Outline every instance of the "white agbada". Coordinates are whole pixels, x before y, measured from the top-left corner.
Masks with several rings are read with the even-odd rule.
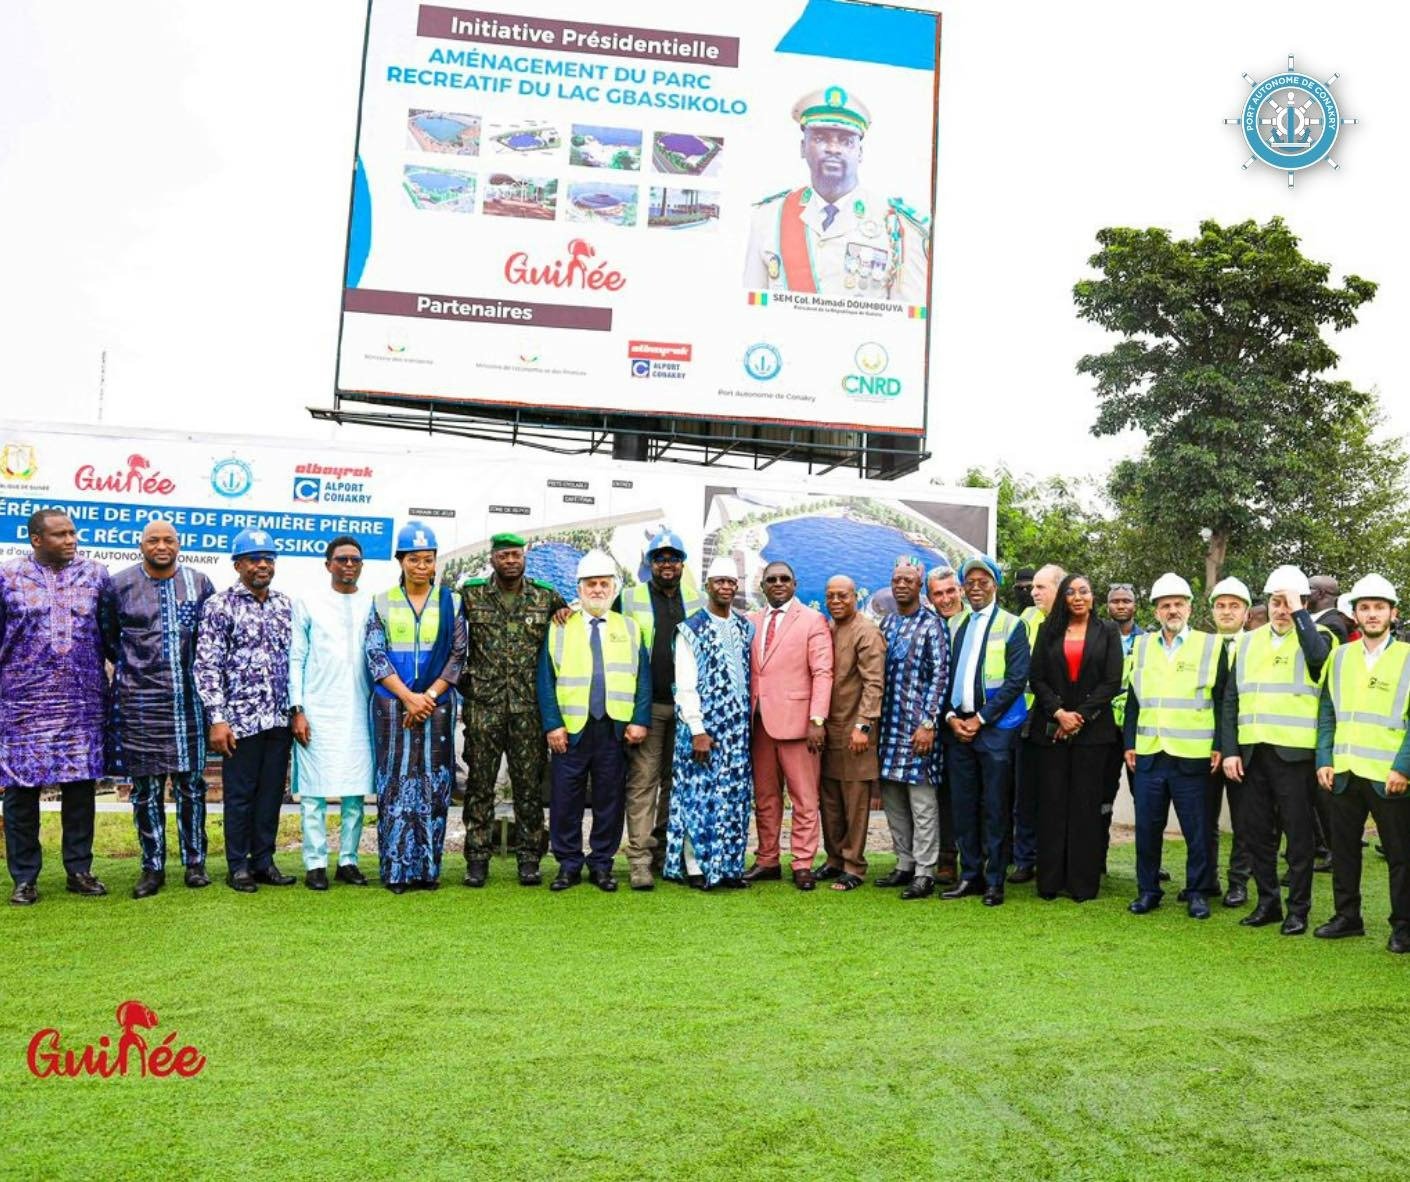
[[[326,588],[295,601],[292,616],[292,636],[290,654],[290,704],[301,706],[309,722],[310,740],[307,747],[294,743],[292,792],[297,796],[333,798],[372,793],[374,782],[372,738],[368,704],[371,688],[364,653],[364,634],[373,598],[370,590],[344,594]]]

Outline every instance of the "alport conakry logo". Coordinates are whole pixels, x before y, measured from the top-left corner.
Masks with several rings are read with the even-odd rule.
[[[776,377],[782,368],[782,358],[779,350],[772,344],[761,342],[752,345],[746,349],[743,359],[745,371],[752,378],[758,381],[769,381]]]
[[[293,482],[293,499],[295,503],[313,503],[319,501],[322,483],[320,478],[311,476],[303,476],[295,475]]]
[[[1288,54],[1287,70],[1258,81],[1245,72],[1242,76],[1252,90],[1239,117],[1225,119],[1225,125],[1239,125],[1252,155],[1241,165],[1245,170],[1258,161],[1287,174],[1288,186],[1292,188],[1295,174],[1325,161],[1333,171],[1340,167],[1331,155],[1342,126],[1359,122],[1342,115],[1330,88],[1341,75],[1334,73],[1325,83],[1295,70],[1293,54]]]
[[[210,477],[212,489],[220,496],[233,499],[244,495],[250,491],[254,481],[253,469],[249,463],[235,456],[231,456],[217,461],[213,466]]]

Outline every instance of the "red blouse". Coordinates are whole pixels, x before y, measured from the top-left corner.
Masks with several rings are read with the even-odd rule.
[[[1075,683],[1078,679],[1083,648],[1085,643],[1085,636],[1076,638],[1069,636],[1064,638],[1064,654],[1066,661],[1069,681]]]

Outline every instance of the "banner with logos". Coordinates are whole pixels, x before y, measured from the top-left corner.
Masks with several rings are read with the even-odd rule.
[[[925,423],[939,35],[937,14],[847,0],[728,1],[698,7],[614,0],[585,9],[573,0],[500,3],[493,12],[400,0],[370,0],[336,386],[344,393],[923,433]]]
[[[338,534],[358,538],[366,560],[363,585],[381,589],[398,578],[393,556],[396,529],[411,517],[425,522],[436,535],[442,574],[455,580],[489,572],[489,538],[506,530],[527,539],[529,574],[552,582],[569,598],[575,593],[577,560],[591,547],[612,553],[624,581],[644,579],[643,549],[663,527],[679,533],[697,577],[717,552],[732,556],[746,588],[756,593],[762,565],[780,557],[796,566],[801,597],[820,602],[822,584],[831,574],[850,574],[865,596],[885,586],[895,556],[911,552],[928,565],[993,548],[994,492],[841,478],[794,481],[749,478],[721,484],[720,474],[665,465],[535,459],[506,452],[492,456],[432,448],[250,439],[39,424],[0,424],[0,561],[30,553],[26,521],[37,508],[60,508],[76,521],[82,553],[117,570],[139,559],[138,543],[146,522],[163,517],[177,528],[184,561],[201,567],[220,588],[235,581],[228,550],[235,534],[246,527],[268,531],[280,556],[275,586],[295,595],[327,584],[324,548]]]

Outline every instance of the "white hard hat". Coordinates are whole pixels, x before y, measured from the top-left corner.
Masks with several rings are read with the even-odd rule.
[[[1252,605],[1251,595],[1247,586],[1243,581],[1233,576],[1229,576],[1221,580],[1214,585],[1209,594],[1210,603],[1222,596],[1231,596],[1239,598],[1247,605]]]
[[[614,561],[608,554],[597,549],[586,552],[579,561],[577,568],[577,579],[580,581],[586,578],[606,576],[615,578],[618,572]]]
[[[1398,604],[1398,597],[1395,588],[1385,577],[1378,574],[1368,574],[1359,579],[1348,594],[1347,598],[1353,606],[1359,599],[1382,599],[1394,604]]]
[[[720,554],[715,556],[711,562],[706,574],[707,581],[718,578],[727,578],[738,582],[740,578],[735,560],[729,554]]]
[[[1269,595],[1281,592],[1303,597],[1310,595],[1311,591],[1308,578],[1299,568],[1291,565],[1281,565],[1270,573],[1265,583],[1264,594]]]
[[[1338,597],[1336,606],[1339,613],[1347,617],[1354,617],[1354,605],[1349,595],[1343,594]]]
[[[1150,598],[1152,604],[1166,597],[1179,596],[1189,599],[1193,598],[1192,590],[1188,582],[1182,577],[1172,572],[1167,572],[1159,577],[1151,587]]]

